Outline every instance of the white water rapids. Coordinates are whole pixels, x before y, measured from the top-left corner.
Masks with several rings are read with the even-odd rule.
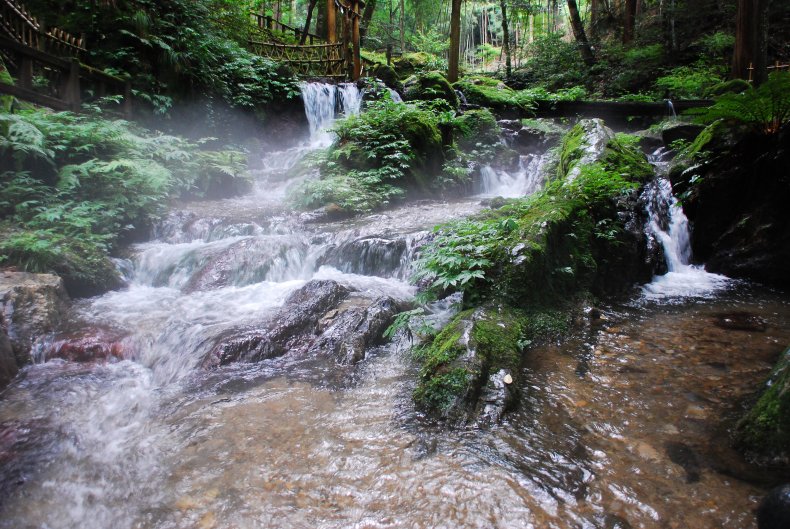
[[[362,218],[332,223],[307,223],[281,206],[289,187],[307,176],[291,176],[306,155],[329,144],[335,117],[359,112],[362,96],[355,86],[313,83],[302,85],[311,139],[282,152],[267,153],[253,193],[246,197],[194,205],[174,213],[157,227],[154,241],[136,246],[128,267],[129,287],[78,303],[78,317],[90,327],[119,333],[124,360],[81,364],[56,359],[31,365],[0,399],[0,450],[8,439],[17,440],[3,475],[12,477],[0,485],[0,529],[40,529],[445,528],[518,528],[615,527],[618,519],[631,519],[633,527],[656,527],[679,510],[667,501],[667,490],[683,475],[648,444],[664,442],[641,437],[649,429],[657,440],[676,419],[665,414],[684,409],[687,389],[669,391],[677,406],[636,386],[633,393],[617,378],[624,361],[639,356],[645,343],[659,335],[660,351],[670,351],[688,335],[669,338],[660,333],[678,326],[660,319],[641,336],[643,321],[603,335],[596,356],[614,356],[610,370],[587,380],[576,375],[576,351],[571,348],[552,357],[540,350],[518,376],[524,382],[524,402],[507,423],[488,432],[459,430],[449,434],[421,421],[410,403],[417,372],[406,349],[382,345],[344,379],[335,365],[278,361],[233,364],[209,372],[200,366],[219,335],[255,325],[282,306],[288,294],[312,279],[332,279],[361,292],[411,299],[415,290],[407,281],[416,253],[434,225],[481,211],[480,196],[454,201],[424,201]],[[742,529],[749,488],[731,489],[725,480],[712,480],[679,496],[692,500],[680,510],[703,528],[718,508],[732,528]],[[654,231],[666,246],[671,271],[644,288],[647,295],[688,294],[689,286],[668,288],[692,274],[677,208],[665,229],[656,208]],[[484,196],[520,197],[539,188],[542,156],[529,156],[513,174],[484,167],[479,192]],[[431,320],[445,322],[458,309],[456,296],[436,305]],[[627,416],[611,408],[613,402],[634,403]],[[585,335],[579,344],[580,356],[589,354],[591,337]],[[657,363],[646,361],[644,379],[650,380]],[[674,201],[663,183],[658,185],[664,203]],[[713,490],[724,506],[711,507]],[[633,343],[622,341],[628,333],[636,334]],[[679,322],[699,321],[679,314]]]

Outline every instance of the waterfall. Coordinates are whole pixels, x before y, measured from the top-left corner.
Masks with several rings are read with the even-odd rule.
[[[690,264],[692,256],[689,231],[688,220],[676,198],[672,195],[672,185],[667,179],[660,177],[646,189],[647,199],[648,231],[653,234],[660,243],[663,249],[668,271],[666,274],[654,277],[652,282],[642,288],[646,297],[651,298],[686,297],[697,297],[707,295],[726,286],[730,280],[723,276],[706,272],[703,267]]]
[[[520,157],[518,170],[512,173],[502,170],[497,170],[488,165],[481,167],[480,172],[480,194],[486,196],[499,196],[507,198],[513,198],[522,197],[533,193],[539,189],[543,182],[543,165],[546,158],[542,155],[529,155]]]
[[[362,94],[354,83],[345,83],[337,85],[314,82],[309,83],[303,82],[300,86],[306,114],[310,129],[311,143],[325,144],[331,142],[331,135],[327,132],[334,122],[337,115],[341,114],[346,116],[358,114],[361,106]]]

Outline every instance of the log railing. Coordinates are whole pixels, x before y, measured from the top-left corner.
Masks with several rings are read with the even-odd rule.
[[[31,15],[23,5],[16,0],[0,0],[0,29],[8,38],[26,46],[57,56],[68,56],[77,57],[86,51],[84,38],[74,36],[57,28],[47,28],[35,17]]]
[[[13,85],[0,83],[0,93],[11,95],[30,102],[57,110],[81,111],[83,85],[90,86],[96,96],[101,97],[112,93],[124,96],[122,112],[128,119],[131,115],[131,85],[130,81],[113,76],[83,64],[75,57],[68,58],[58,57],[0,35],[0,50],[12,58],[16,65],[17,83]],[[34,89],[34,72],[41,72],[54,87],[46,94]]]
[[[343,54],[343,43],[307,45],[288,45],[250,40],[250,49],[255,53],[278,61],[287,62],[296,74],[307,77],[345,77],[344,67],[346,60]]]
[[[303,30],[284,24],[269,16],[252,13],[253,22],[259,29],[271,31],[292,32],[297,39],[304,37],[310,44],[298,45],[290,45],[249,39],[250,50],[257,54],[288,63],[298,75],[311,77],[329,77],[359,79],[362,72],[362,65],[360,53],[360,23],[362,9],[365,5],[363,0],[327,0],[328,28],[326,43],[314,44],[325,40],[317,35],[309,33],[305,35]],[[338,14],[342,17],[342,42],[337,42],[335,22]]]
[[[301,38],[304,33],[303,29],[285,24],[270,16],[252,12],[251,15],[254,25],[261,29],[266,29],[272,31],[277,31],[290,34],[292,33],[297,41],[301,41]],[[315,44],[315,42],[323,42],[323,39],[317,35],[307,32],[305,40],[311,45]]]

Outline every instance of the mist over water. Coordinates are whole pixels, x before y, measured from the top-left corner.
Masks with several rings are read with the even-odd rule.
[[[85,364],[47,358],[25,370],[0,399],[0,528],[172,529],[265,527],[346,528],[352,527],[529,528],[613,527],[620,518],[634,527],[657,528],[681,519],[690,527],[750,528],[758,489],[704,467],[701,481],[688,485],[684,471],[666,454],[666,443],[683,442],[700,451],[718,426],[717,418],[729,411],[716,392],[726,386],[735,396],[750,391],[765,372],[742,361],[744,349],[767,360],[776,341],[790,342],[790,310],[786,301],[766,293],[728,290],[707,304],[677,306],[660,302],[668,297],[704,295],[727,281],[689,265],[687,225],[666,181],[656,181],[649,226],[664,246],[670,272],[644,288],[651,304],[604,308],[606,324],[584,327],[561,346],[549,345],[535,350],[517,375],[523,400],[503,424],[486,431],[470,429],[448,432],[423,420],[410,403],[416,372],[405,337],[371,350],[364,362],[350,368],[322,359],[285,357],[206,370],[203,363],[219,338],[265,324],[292,292],[312,279],[333,280],[361,294],[411,301],[416,288],[408,283],[416,255],[436,224],[481,212],[480,196],[527,196],[541,187],[543,156],[524,157],[515,173],[482,169],[478,196],[450,201],[422,201],[364,217],[335,222],[305,222],[282,205],[288,187],[306,176],[291,176],[304,156],[331,143],[329,129],[336,118],[360,112],[361,95],[355,86],[307,83],[302,86],[311,138],[282,152],[266,153],[253,192],[245,197],[187,205],[161,222],[151,242],[137,245],[127,263],[129,287],[77,303],[75,311],[88,333],[100,330],[118,338],[123,358]],[[723,306],[755,311],[768,321],[769,333],[734,336],[706,322]],[[430,320],[440,327],[460,309],[457,295],[429,306]],[[692,340],[700,340],[699,357],[733,366],[727,372],[706,365],[689,367],[681,351]]]

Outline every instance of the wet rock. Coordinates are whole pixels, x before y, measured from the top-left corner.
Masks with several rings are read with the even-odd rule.
[[[621,517],[617,515],[611,514],[607,514],[604,519],[604,529],[632,529],[632,525],[628,521]]]
[[[787,529],[790,525],[790,484],[785,484],[771,490],[762,501],[757,510],[757,517],[758,529]]]
[[[763,392],[755,404],[736,426],[735,437],[736,447],[745,452],[748,458],[761,465],[776,467],[790,468],[790,348],[787,348],[781,355],[766,384]]]
[[[718,327],[730,330],[735,330],[757,332],[765,332],[768,323],[762,318],[754,314],[746,312],[732,312],[730,313],[723,313],[715,315],[714,320],[714,324]]]
[[[749,279],[784,288],[790,286],[788,267],[790,260],[790,217],[787,213],[787,205],[790,201],[790,180],[787,176],[787,168],[790,164],[790,126],[786,126],[778,133],[770,137],[746,133],[738,129],[728,129],[721,125],[705,129],[694,143],[701,151],[705,151],[705,163],[692,160],[680,164],[671,174],[676,192],[688,194],[683,203],[683,209],[693,227],[691,241],[694,258],[706,264],[706,270],[732,277]]]
[[[42,360],[46,361],[54,358],[58,358],[72,362],[90,362],[113,361],[121,360],[133,356],[123,342],[123,335],[114,330],[95,329],[86,329],[77,334],[59,338],[41,351]]]
[[[314,335],[320,319],[331,309],[348,296],[349,290],[332,280],[309,281],[301,288],[293,292],[286,300],[283,307],[270,321],[266,322],[264,328],[247,331],[240,336],[222,340],[212,353],[208,363],[224,365],[236,361],[257,361],[282,356]]]
[[[363,237],[337,246],[328,250],[318,264],[323,265],[328,264],[345,272],[366,275],[374,275],[385,276],[397,270],[401,265],[401,260],[407,249],[407,242],[405,238],[390,239],[381,237]]]
[[[393,299],[355,292],[330,280],[314,280],[292,293],[285,302],[281,309],[258,327],[244,331],[232,331],[229,336],[223,337],[204,363],[206,367],[225,364],[236,361],[258,361],[288,354],[295,357],[306,356],[330,358],[340,364],[351,365],[363,359],[367,350],[382,341],[382,335],[398,313],[407,307]]]
[[[339,363],[347,365],[354,364],[365,358],[365,353],[368,348],[381,343],[384,332],[393,321],[400,308],[393,300],[384,297],[374,298],[353,293],[335,309],[326,314],[319,322],[319,335],[309,348],[308,353],[315,356],[329,356]]]
[[[2,334],[6,335],[13,351],[13,358],[9,357],[7,347],[0,346],[0,351],[5,350],[5,354],[1,353],[0,364],[4,365],[6,374],[14,372],[14,363],[17,368],[29,363],[31,347],[37,339],[56,330],[65,317],[70,301],[60,277],[50,274],[35,274],[23,272],[4,271],[0,273],[0,300],[2,312]]]
[[[438,99],[444,99],[453,109],[458,108],[459,101],[454,89],[442,74],[434,71],[413,75],[404,81],[404,99],[408,101],[420,100],[431,101]]]
[[[519,341],[526,331],[526,322],[520,314],[509,309],[487,307],[462,312],[441,332],[425,350],[424,363],[414,397],[417,405],[432,414],[458,424],[476,423],[482,426],[497,423],[513,403],[516,396],[513,375],[520,360],[520,348]]]
[[[695,452],[685,443],[670,441],[665,444],[666,452],[672,462],[680,466],[686,471],[686,483],[697,483],[700,479],[701,467],[699,461]]]
[[[16,375],[19,369],[12,345],[7,333],[3,315],[0,313],[0,389],[6,386]]]
[[[336,204],[332,203],[312,211],[300,214],[299,219],[302,222],[308,224],[342,220],[353,217],[354,213],[341,207]]]
[[[512,376],[508,369],[502,369],[490,377],[480,396],[481,409],[477,420],[477,424],[483,426],[489,426],[497,424],[501,421],[505,413],[514,405],[517,395]]]
[[[663,127],[661,134],[661,138],[665,146],[669,146],[674,142],[678,140],[683,140],[687,142],[690,142],[694,140],[704,128],[703,126],[688,123],[676,122],[674,124]]]

